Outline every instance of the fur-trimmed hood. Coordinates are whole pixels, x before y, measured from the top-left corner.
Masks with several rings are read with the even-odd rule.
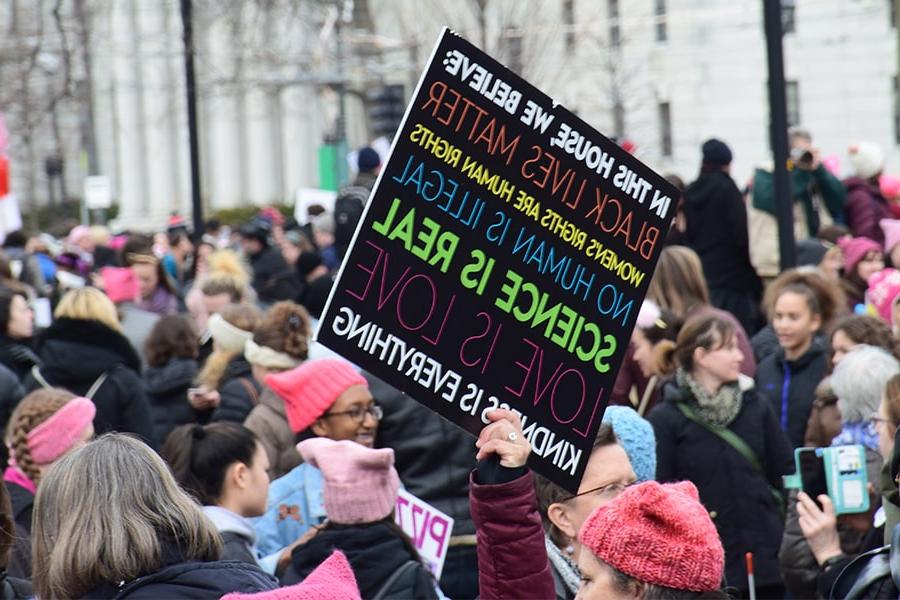
[[[96,321],[80,320],[64,318],[57,320],[40,335],[37,346],[38,352],[43,362],[42,372],[48,379],[60,381],[77,381],[85,379],[93,379],[119,365],[140,374],[141,366],[140,357],[124,335]]]

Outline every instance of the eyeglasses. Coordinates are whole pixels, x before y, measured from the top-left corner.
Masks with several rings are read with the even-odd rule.
[[[889,419],[881,418],[876,414],[869,419],[870,424],[874,427],[881,423],[883,423],[895,428],[898,427]]]
[[[632,481],[628,483],[615,482],[596,487],[567,497],[561,500],[560,502],[564,502],[575,498],[596,493],[600,497],[608,499],[612,499],[618,496],[627,488],[637,483],[637,481]]]
[[[377,405],[371,405],[365,408],[359,407],[355,407],[351,410],[331,413],[324,413],[323,417],[341,416],[345,415],[350,417],[354,421],[360,424],[364,422],[367,415],[371,415],[376,421],[380,421],[383,416],[383,409]]]

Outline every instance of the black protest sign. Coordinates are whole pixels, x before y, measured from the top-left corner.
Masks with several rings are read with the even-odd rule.
[[[521,413],[525,434],[533,446],[532,468],[572,491],[577,489],[670,221],[678,193],[664,179],[534,87],[460,37],[445,29],[420,81],[322,316],[317,340],[476,435],[486,422],[485,411],[505,406]]]

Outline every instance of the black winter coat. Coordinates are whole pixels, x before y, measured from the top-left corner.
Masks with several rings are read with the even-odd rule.
[[[86,599],[121,600],[154,600],[203,599],[218,600],[224,595],[231,592],[252,593],[272,590],[278,587],[277,581],[256,566],[237,561],[220,561],[204,562],[191,561],[171,564],[152,574],[141,577],[119,587],[111,583],[104,583],[82,597]]]
[[[16,535],[12,552],[11,552],[7,567],[9,574],[14,577],[30,580],[32,576],[31,535],[32,518],[34,501],[34,495],[28,490],[15,483],[9,482],[4,482],[8,492],[12,509]]]
[[[12,412],[26,392],[13,371],[0,364],[0,426],[4,431],[11,416]],[[0,449],[0,457],[5,461],[1,464],[6,464],[5,460],[8,458],[8,452],[4,443]]]
[[[749,247],[748,220],[746,207],[741,193],[728,173],[718,170],[701,173],[697,180],[690,184],[685,192],[684,210],[686,221],[685,243],[699,254],[708,285],[711,290],[722,289],[759,294],[762,288],[761,282],[750,260]]]
[[[253,273],[252,286],[257,293],[260,301],[267,304],[283,300],[296,301],[302,292],[302,285],[294,269],[286,263],[278,247],[266,247],[259,253],[250,257],[250,261]]]
[[[752,390],[743,393],[741,410],[728,428],[742,439],[754,452],[765,470],[765,477],[758,473],[746,458],[717,435],[687,418],[677,407],[676,402],[696,403],[690,393],[671,383],[664,389],[664,401],[653,410],[648,418],[653,426],[657,440],[657,479],[661,482],[688,480],[696,485],[702,502],[716,525],[726,553],[726,577],[728,585],[743,589],[748,585],[744,554],[753,551],[756,583],[760,586],[778,585],[781,581],[777,552],[782,538],[784,518],[768,486],[782,491],[782,476],[794,472],[790,445],[768,403]]]
[[[385,413],[379,424],[375,446],[394,448],[395,466],[407,491],[454,518],[453,535],[474,534],[475,530],[470,511],[469,494],[469,476],[475,465],[473,449],[475,438],[400,391],[370,374],[366,374],[371,393]]]
[[[227,560],[240,561],[249,564],[254,565],[258,564],[252,551],[252,547],[248,539],[244,536],[236,532],[230,531],[220,532],[223,544],[222,560]]]
[[[27,580],[13,577],[4,572],[0,571],[0,600],[27,600],[33,598],[33,592],[31,582]]]
[[[85,395],[102,374],[106,374],[107,378],[92,397],[97,410],[94,425],[97,434],[113,431],[136,433],[151,444],[155,444],[150,408],[140,376],[140,360],[134,349],[123,335],[98,322],[60,318],[42,333],[38,341],[38,353],[43,363],[39,373],[51,386],[64,388],[78,395]],[[42,385],[31,373],[23,383],[27,391],[38,389]]]
[[[174,359],[161,367],[148,367],[143,374],[143,378],[153,417],[155,439],[162,444],[172,430],[181,425],[198,422],[202,416],[196,412],[187,399],[187,390],[191,387],[198,372],[197,362],[192,359]]]
[[[827,364],[824,344],[816,338],[807,352],[796,360],[790,361],[785,358],[784,351],[780,348],[759,364],[756,379],[756,386],[762,396],[768,400],[780,425],[787,433],[793,448],[803,447],[807,425],[815,396],[814,391],[826,374]],[[787,410],[786,418],[783,412],[785,406]]]
[[[258,405],[261,388],[252,375],[252,367],[242,354],[232,359],[227,366],[225,374],[218,388],[220,395],[220,404],[212,413],[210,421],[230,421],[242,424],[254,406]]]
[[[40,359],[34,351],[30,344],[19,340],[15,340],[3,334],[0,334],[0,364],[6,367],[14,373],[20,382],[30,371],[33,366],[40,364]]]
[[[290,585],[304,579],[336,549],[341,550],[346,556],[354,573],[362,598],[371,598],[378,593],[396,571],[414,559],[396,532],[384,522],[371,524],[323,530],[307,543],[296,548],[292,554],[291,565],[281,581],[281,585]],[[422,564],[408,571],[391,586],[392,593],[386,595],[385,600],[437,599],[434,580]]]

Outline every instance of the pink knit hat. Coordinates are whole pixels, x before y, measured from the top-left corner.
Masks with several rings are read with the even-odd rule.
[[[881,175],[879,179],[879,189],[886,200],[890,201],[900,198],[900,177],[893,175]]]
[[[230,593],[221,598],[224,600],[362,600],[353,571],[345,556],[342,552],[335,550],[332,554],[309,574],[301,583],[268,591],[251,594]]]
[[[881,245],[870,239],[865,237],[855,237],[853,238],[844,238],[838,241],[838,245],[844,253],[844,273],[852,273],[860,261],[862,261],[869,252],[873,251],[882,252]]]
[[[76,397],[66,403],[49,418],[30,431],[26,437],[28,448],[34,463],[40,465],[46,465],[51,463],[71,449],[79,439],[88,425],[92,423],[96,413],[96,408],[92,401],[83,397]]]
[[[884,234],[885,241],[884,244],[884,253],[889,254],[897,244],[900,244],[900,220],[894,219],[880,219],[879,224]]]
[[[351,441],[337,441],[320,437],[307,439],[297,444],[298,451],[306,462],[321,470],[324,480],[324,507],[329,520],[341,524],[356,524],[377,522],[389,516],[395,508],[399,486],[399,477],[394,466],[394,452],[391,448],[371,449]]]
[[[138,297],[140,289],[138,280],[132,268],[128,267],[105,267],[100,270],[100,274],[103,281],[104,291],[113,303],[134,302]]]
[[[645,299],[642,304],[636,320],[636,327],[643,329],[647,329],[653,327],[658,319],[659,320],[661,316],[661,311],[657,304],[650,300]]]
[[[292,430],[297,433],[305,430],[330,408],[341,394],[353,385],[367,385],[365,378],[346,361],[338,359],[320,359],[306,362],[294,369],[266,376],[265,383],[284,401],[289,424]]]
[[[692,483],[659,484],[653,480],[627,488],[616,500],[596,509],[583,524],[578,539],[600,559],[623,573],[643,582],[685,591],[706,592],[720,589],[724,568],[724,550],[716,529],[705,508],[700,502],[697,490]]]
[[[871,305],[879,316],[889,325],[893,326],[893,308],[900,295],[900,271],[892,268],[887,268],[873,275],[869,280],[866,295],[867,304]]]

